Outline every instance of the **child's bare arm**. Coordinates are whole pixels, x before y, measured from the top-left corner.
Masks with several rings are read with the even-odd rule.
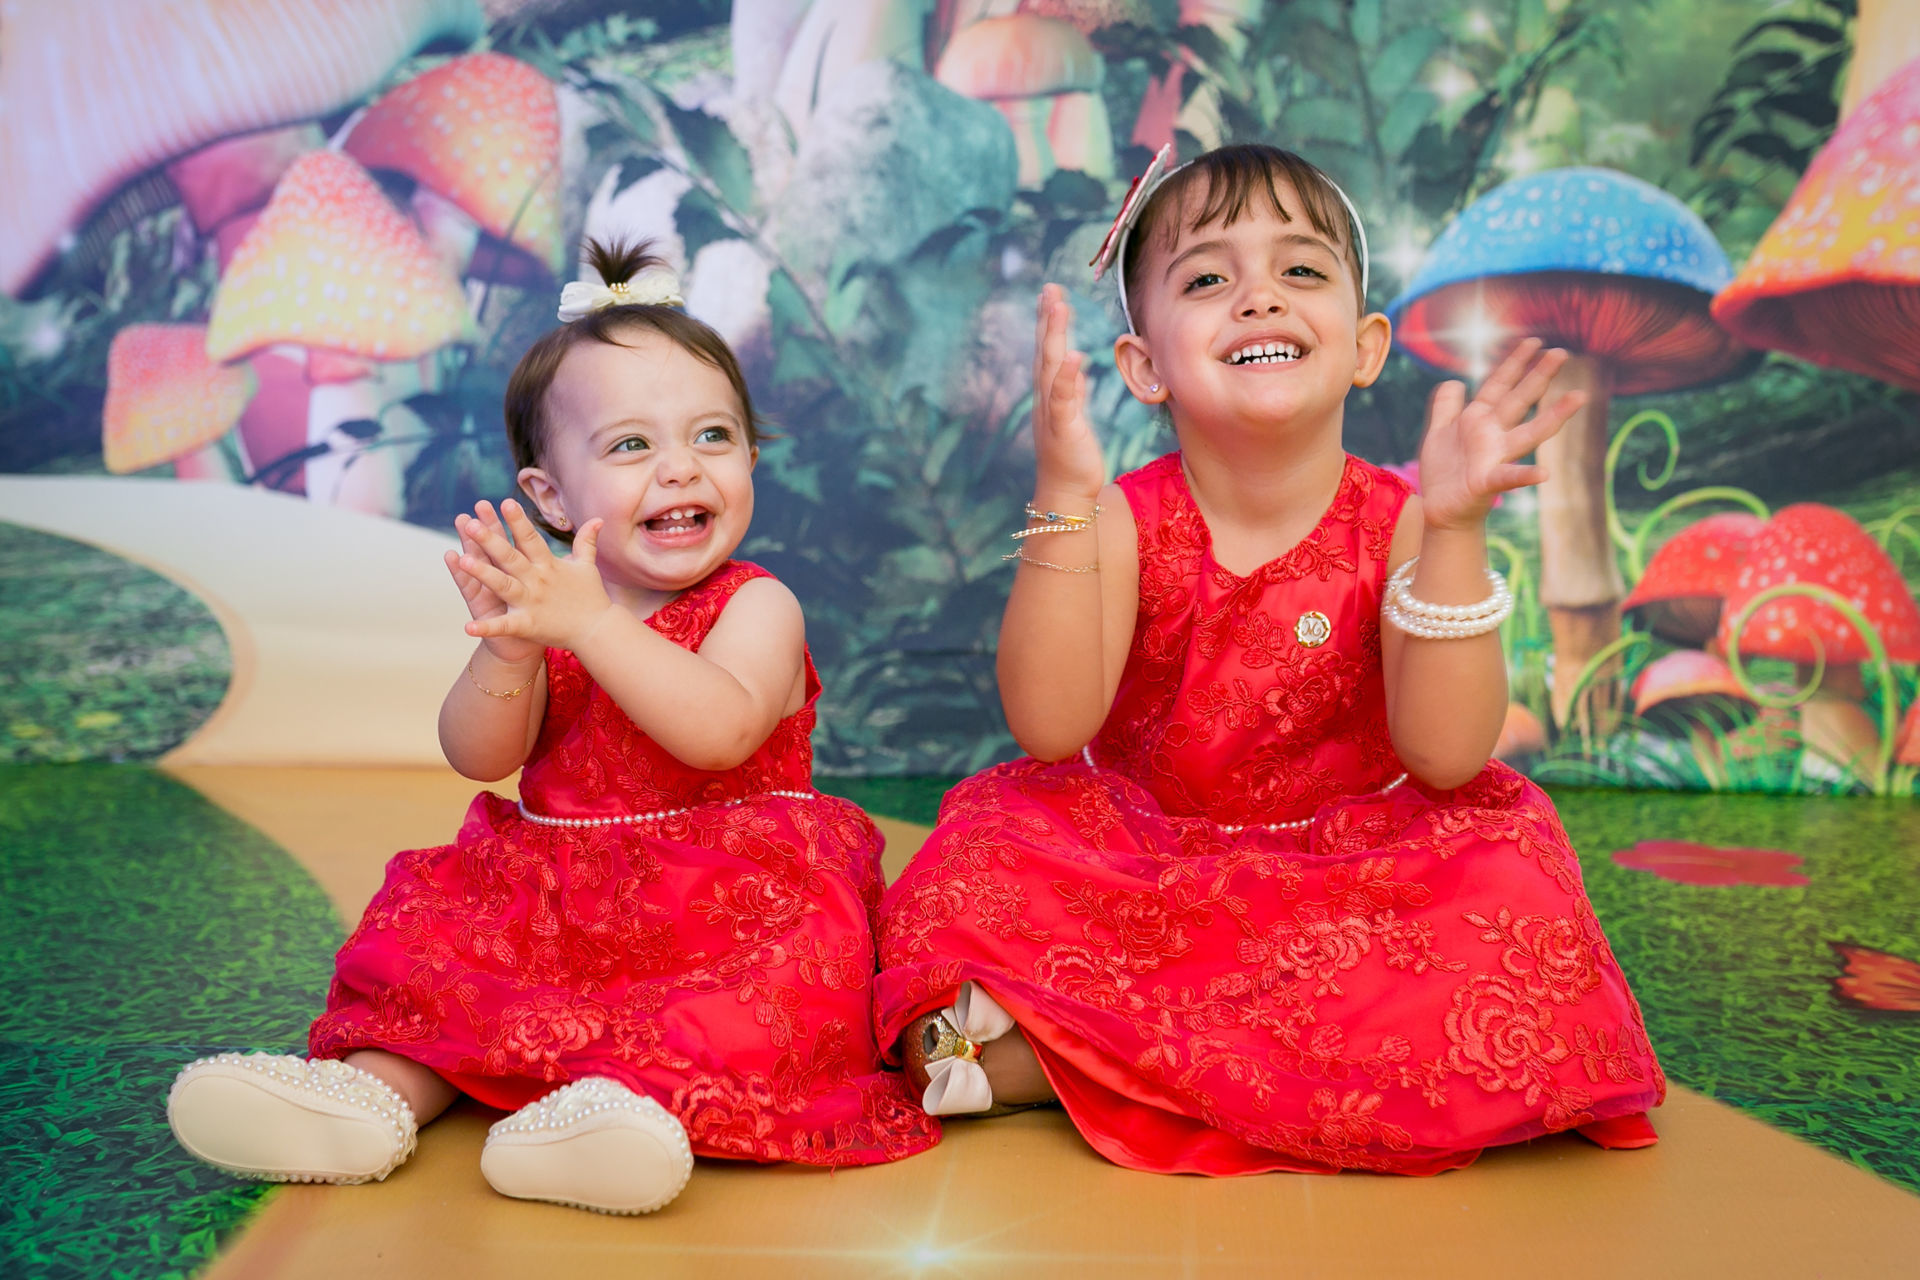
[[[740,588],[696,654],[674,644],[608,598],[594,565],[600,521],[590,521],[576,536],[573,554],[563,559],[552,556],[517,502],[501,507],[513,544],[499,530],[483,530],[478,540],[489,563],[464,558],[461,566],[506,603],[506,612],[470,623],[469,631],[480,636],[514,636],[569,649],[635,724],[678,759],[695,768],[721,771],[738,765],[765,741],[783,716],[798,708],[803,690],[804,624],[797,601],[782,584],[762,578]]]
[[[1026,563],[1019,564],[1000,633],[997,674],[1008,725],[1022,748],[1038,759],[1054,761],[1072,755],[1093,738],[1111,706],[1131,639],[1137,610],[1138,566],[1134,522],[1121,490],[1105,483],[1105,461],[1084,412],[1085,384],[1081,353],[1068,351],[1069,308],[1060,289],[1049,284],[1041,293],[1036,341],[1033,433],[1037,472],[1034,508],[1080,517],[1102,508],[1091,529],[1040,534],[1018,542]]]
[[[438,724],[440,742],[446,759],[460,774],[478,781],[494,781],[508,776],[524,762],[536,737],[546,703],[543,647],[509,635],[483,640],[443,701]],[[460,566],[464,557],[485,558],[478,539],[480,528],[500,525],[491,505],[482,501],[476,508],[477,517],[462,515],[455,520],[462,550],[445,554],[447,566],[475,621],[505,613],[505,602]]]
[[[1439,605],[1472,604],[1488,597],[1485,517],[1498,493],[1540,482],[1544,468],[1517,463],[1557,431],[1585,399],[1579,392],[1562,395],[1546,406],[1538,404],[1566,354],[1560,351],[1539,352],[1539,342],[1528,339],[1487,379],[1470,405],[1461,384],[1449,381],[1436,391],[1420,459],[1422,494],[1403,509],[1390,550],[1390,572],[1419,555],[1410,593],[1421,602]],[[1383,662],[1390,734],[1397,754],[1415,776],[1434,787],[1451,788],[1469,780],[1487,763],[1504,719],[1507,697],[1505,664],[1497,630],[1466,638],[1429,639],[1411,636],[1383,620]]]

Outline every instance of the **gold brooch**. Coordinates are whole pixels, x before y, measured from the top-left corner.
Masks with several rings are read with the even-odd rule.
[[[1298,618],[1295,630],[1296,638],[1302,646],[1312,648],[1322,646],[1331,636],[1331,623],[1327,615],[1318,611],[1308,611]]]

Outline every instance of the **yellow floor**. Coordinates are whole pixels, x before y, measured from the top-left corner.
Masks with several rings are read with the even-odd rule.
[[[620,1220],[493,1195],[478,1175],[478,1151],[492,1113],[465,1105],[423,1132],[419,1154],[382,1185],[280,1188],[209,1273],[209,1277],[521,1277],[676,1276],[1101,1276],[1476,1276],[1890,1277],[1920,1274],[1920,1198],[1700,1095],[1678,1089],[1655,1118],[1664,1141],[1645,1153],[1606,1153],[1570,1137],[1494,1152],[1469,1169],[1430,1179],[1272,1175],[1236,1180],[1161,1177],[1120,1170],[1091,1153],[1058,1111],[952,1124],[938,1149],[893,1166],[834,1172],[702,1162],[687,1192],[657,1216]],[[289,849],[330,893],[346,919],[355,918],[394,850],[447,840],[476,787],[446,771],[177,767],[171,772]],[[887,868],[896,873],[925,831],[890,822]]]

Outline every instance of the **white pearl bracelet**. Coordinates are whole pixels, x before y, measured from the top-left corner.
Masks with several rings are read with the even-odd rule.
[[[1405,562],[1389,581],[1381,609],[1383,619],[1407,634],[1420,638],[1437,639],[1467,638],[1494,631],[1511,614],[1514,600],[1504,577],[1490,568],[1486,572],[1491,590],[1487,597],[1475,603],[1460,605],[1437,605],[1421,601],[1411,595],[1410,584],[1419,557],[1415,557]]]
[[[538,825],[573,828],[590,828],[617,825],[642,824],[690,814],[701,806],[667,809],[644,813],[585,818],[565,818],[539,814],[530,811],[523,800],[517,805],[522,818]],[[784,790],[771,790],[751,796],[735,798],[717,802],[723,808],[772,797],[806,800],[821,799],[819,792]]]

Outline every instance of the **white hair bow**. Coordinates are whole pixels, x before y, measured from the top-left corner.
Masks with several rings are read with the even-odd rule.
[[[610,285],[577,280],[564,285],[557,314],[560,321],[571,322],[601,309],[619,305],[654,305],[685,307],[678,274],[666,266],[651,266],[641,271],[631,280]]]

